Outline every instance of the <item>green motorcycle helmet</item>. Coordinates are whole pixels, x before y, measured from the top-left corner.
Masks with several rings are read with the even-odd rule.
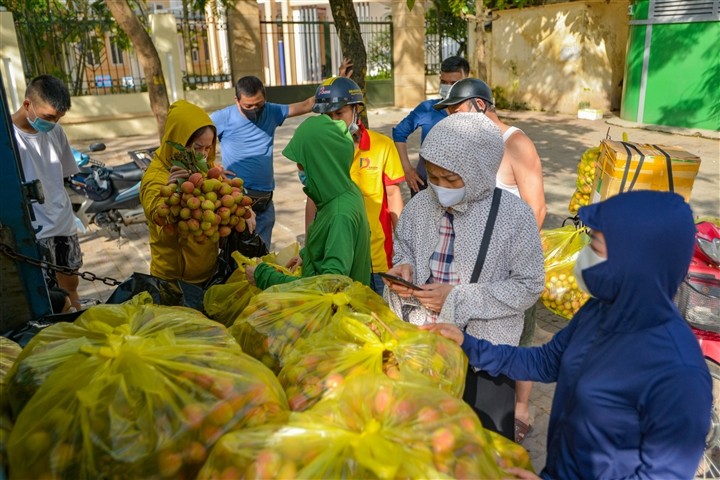
[[[474,78],[465,78],[453,84],[445,99],[435,104],[433,108],[437,110],[441,110],[453,105],[458,104],[472,98],[479,98],[490,105],[494,105],[494,100],[492,91],[488,84],[481,80]]]
[[[363,95],[359,86],[351,79],[344,77],[333,77],[325,80],[318,88],[315,97],[315,103],[312,108],[312,112],[322,114],[334,112],[347,105],[360,104],[364,103]]]

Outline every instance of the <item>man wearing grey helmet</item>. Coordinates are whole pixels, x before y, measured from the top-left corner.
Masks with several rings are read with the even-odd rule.
[[[432,107],[446,97],[452,85],[469,75],[470,66],[466,59],[459,56],[451,56],[442,61],[439,78],[440,82],[439,94],[442,99],[432,99],[423,101],[418,105],[402,120],[392,129],[392,136],[400,157],[411,196],[426,188],[427,176],[423,159],[418,160],[415,168],[409,160],[407,143],[409,136],[419,128],[421,129],[421,144],[433,126],[446,117],[448,112],[441,110],[436,110]]]

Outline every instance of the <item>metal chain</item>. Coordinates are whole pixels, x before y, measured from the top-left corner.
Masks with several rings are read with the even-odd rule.
[[[110,286],[116,286],[121,285],[122,282],[110,277],[101,277],[91,272],[85,271],[80,272],[67,267],[59,266],[43,260],[39,260],[19,253],[6,244],[0,243],[0,251],[13,260],[20,261],[39,267],[55,271],[67,275],[76,275],[85,280],[93,282],[98,281]]]

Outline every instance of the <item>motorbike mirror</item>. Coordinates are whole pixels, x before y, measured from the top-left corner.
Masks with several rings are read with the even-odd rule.
[[[720,265],[720,239],[716,238],[711,241],[704,238],[698,237],[697,239],[697,243],[701,251],[711,260],[717,265]]]
[[[95,143],[90,145],[89,150],[89,151],[94,152],[104,151],[106,149],[106,145],[103,143]]]

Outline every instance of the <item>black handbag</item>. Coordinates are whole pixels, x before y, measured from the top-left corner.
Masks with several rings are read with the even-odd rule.
[[[172,306],[183,306],[203,312],[203,302],[204,290],[199,286],[179,280],[165,280],[145,273],[134,272],[130,277],[117,286],[105,304],[119,304],[129,300],[137,294],[145,291],[150,294],[155,305]]]
[[[250,233],[246,230],[240,233],[234,231],[227,237],[221,239],[219,246],[220,250],[217,261],[215,272],[211,277],[203,286],[204,290],[216,284],[224,284],[238,266],[232,256],[233,251],[238,251],[247,258],[257,258],[267,255],[269,251],[266,245],[260,236],[256,233]]]
[[[484,371],[476,371],[470,366],[467,371],[465,388],[463,400],[470,405],[478,416],[484,428],[499,433],[514,442],[515,381],[502,374],[497,377],[493,377]],[[502,192],[499,188],[495,188],[489,215],[483,235],[477,260],[470,281],[472,283],[476,283],[483,268],[499,207]]]
[[[255,213],[261,213],[265,211],[270,205],[272,201],[273,197],[273,192],[269,192],[246,189],[246,193],[252,200],[252,208]]]

